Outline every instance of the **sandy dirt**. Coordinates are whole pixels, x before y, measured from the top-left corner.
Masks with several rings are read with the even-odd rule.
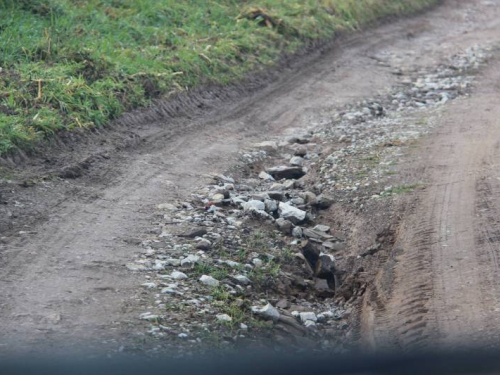
[[[293,134],[317,126],[322,112],[384,92],[397,83],[397,74],[377,58],[383,50],[405,56],[401,64],[408,70],[441,64],[442,59],[474,43],[500,41],[500,1],[455,1],[451,0],[429,13],[376,28],[344,39],[329,50],[309,57],[301,68],[289,69],[275,82],[242,99],[231,100],[175,120],[146,122],[120,129],[132,139],[128,148],[106,140],[110,133],[96,134],[81,146],[62,147],[52,158],[29,160],[12,172],[12,184],[2,184],[2,199],[10,203],[0,208],[5,215],[0,253],[0,351],[67,349],[78,345],[103,344],[113,347],[143,339],[141,324],[137,318],[144,310],[139,278],[124,267],[137,251],[137,238],[151,226],[153,206],[188,196],[193,188],[206,182],[206,173],[222,172],[235,163],[240,149],[273,135]],[[402,249],[394,267],[394,284],[380,308],[366,310],[364,332],[366,341],[375,346],[403,346],[420,342],[449,343],[486,337],[497,338],[499,314],[497,273],[498,267],[498,203],[496,197],[500,188],[499,151],[499,63],[492,62],[472,95],[450,104],[433,136],[421,141],[414,168],[430,182],[419,196],[413,212],[407,212],[398,234],[397,247]],[[58,172],[57,158],[72,166],[82,160],[94,160],[74,179],[46,178]]]

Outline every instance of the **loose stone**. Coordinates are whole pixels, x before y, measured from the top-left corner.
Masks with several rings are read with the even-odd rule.
[[[229,315],[225,314],[220,314],[216,316],[217,320],[221,322],[232,322],[232,318]]]
[[[301,210],[286,203],[280,202],[279,207],[279,213],[282,218],[290,221],[294,224],[298,224],[304,221],[306,217],[306,212]]]
[[[172,279],[177,280],[187,279],[188,277],[187,275],[181,272],[177,271],[173,271],[170,276]]]
[[[260,308],[256,306],[252,306],[252,312],[263,317],[263,318],[275,321],[275,322],[279,320],[280,316],[280,314],[278,310],[269,303],[267,305],[261,308]]]
[[[219,286],[219,281],[212,277],[207,275],[202,275],[199,280],[199,281],[205,285],[213,287],[215,287]]]

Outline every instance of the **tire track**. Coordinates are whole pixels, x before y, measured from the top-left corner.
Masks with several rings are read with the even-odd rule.
[[[500,62],[496,61],[482,75],[477,90],[471,97],[452,103],[443,115],[441,123],[435,134],[422,142],[422,151],[417,151],[415,167],[424,166],[424,173],[418,177],[427,179],[427,188],[414,201],[415,210],[407,212],[401,224],[395,247],[403,249],[389,270],[386,266],[382,272],[392,272],[394,276],[390,288],[376,280],[373,287],[378,295],[386,295],[372,322],[374,337],[370,339],[380,347],[411,349],[435,346],[448,348],[500,346],[500,167],[499,163],[500,113],[497,103],[500,91],[495,84],[500,78],[499,68]],[[384,330],[391,333],[383,335],[377,334]]]

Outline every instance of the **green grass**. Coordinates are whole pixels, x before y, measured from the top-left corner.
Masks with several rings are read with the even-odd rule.
[[[217,301],[226,303],[227,302],[231,299],[231,295],[222,287],[218,286],[220,287],[213,288],[211,295]]]
[[[404,185],[396,186],[391,188],[391,189],[385,191],[380,195],[385,196],[390,196],[404,194],[412,192],[416,190],[424,189],[425,185],[421,183],[414,183],[416,184]]]
[[[248,278],[252,281],[252,285],[258,289],[262,289],[266,286],[272,285],[279,275],[281,270],[281,265],[275,261],[271,261],[266,263],[263,267],[259,268],[253,268],[248,274]]]
[[[153,99],[166,98],[199,85],[214,83],[225,84],[239,79],[246,73],[272,66],[283,53],[292,53],[309,41],[330,38],[340,31],[357,29],[362,25],[391,14],[401,14],[419,10],[438,0],[198,0],[182,1],[160,0],[0,0],[0,155],[15,148],[30,148],[38,141],[64,129],[100,127],[127,111],[149,105]],[[247,16],[253,8],[259,8],[276,20],[275,26],[265,23],[262,15],[254,19]]]
[[[229,276],[230,270],[226,267],[218,265],[209,264],[204,262],[196,264],[193,268],[192,272],[195,277],[201,277],[202,275],[206,275],[211,276],[219,281],[223,280]]]

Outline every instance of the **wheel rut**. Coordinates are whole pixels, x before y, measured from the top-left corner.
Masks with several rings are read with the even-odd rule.
[[[372,325],[376,331],[374,335],[376,344],[409,349],[433,346],[450,348],[498,345],[499,300],[500,296],[498,286],[500,241],[499,202],[500,193],[498,140],[500,136],[499,118],[500,111],[494,103],[500,94],[497,87],[499,62],[495,60],[483,74],[476,91],[470,97],[458,100],[449,106],[440,119],[440,126],[434,134],[421,142],[421,149],[415,154],[415,166],[423,166],[426,189],[415,198],[413,209],[406,214],[402,221],[395,246],[401,250],[391,271],[394,275],[393,289],[386,297],[383,308],[378,310]],[[379,282],[378,287],[384,289]]]

